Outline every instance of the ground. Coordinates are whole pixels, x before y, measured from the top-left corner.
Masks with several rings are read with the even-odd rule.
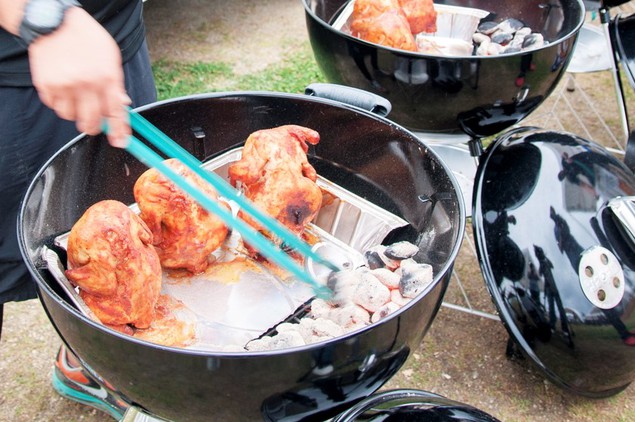
[[[476,407],[504,421],[620,421],[635,420],[634,386],[608,399],[593,400],[573,395],[552,384],[529,362],[505,357],[508,336],[502,324],[492,317],[495,312],[467,237],[455,269],[461,283],[454,279],[446,296],[447,303],[465,304],[462,287],[470,301],[470,305],[485,316],[469,314],[446,306],[442,307],[423,343],[385,388],[414,388],[433,392]],[[238,1],[204,0],[148,0],[145,15],[148,28],[148,42],[153,60],[165,58],[180,61],[229,62],[236,74],[256,72],[307,46],[304,11],[300,0]],[[56,395],[50,385],[52,361],[60,342],[37,299],[25,302],[8,304],[5,308],[5,321],[0,342],[0,421],[110,421],[109,417],[92,409],[63,399]],[[534,116],[535,122],[551,125],[553,114],[560,112],[569,100],[561,91]],[[601,110],[610,113],[616,109],[611,90],[605,86],[591,92],[591,99]],[[607,75],[576,75],[576,81],[584,87],[606,82]],[[604,128],[590,128],[593,136]],[[585,90],[577,90],[570,95],[580,95]],[[584,121],[600,122],[596,117]]]

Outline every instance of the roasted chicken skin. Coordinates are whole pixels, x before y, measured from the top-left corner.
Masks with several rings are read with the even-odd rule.
[[[291,231],[299,235],[319,211],[322,201],[322,192],[315,182],[317,178],[316,171],[307,159],[308,144],[316,145],[320,138],[318,133],[311,129],[296,125],[286,125],[278,127],[256,131],[249,136],[243,149],[241,159],[233,163],[228,170],[231,183],[237,187],[240,182],[245,195],[249,199],[261,210],[279,221]],[[254,227],[266,233],[264,229],[246,214],[240,213],[241,217]]]
[[[406,16],[403,11],[398,0],[356,0],[350,20],[350,29],[352,35],[366,41],[393,48],[410,51],[417,51],[417,45]]]
[[[158,256],[152,245],[152,234],[144,222],[125,204],[112,200],[105,200],[92,205],[74,225],[69,234],[67,250],[68,254],[68,268],[66,275],[70,281],[80,289],[80,296],[103,324],[123,332],[131,331],[130,327],[143,328],[150,326],[155,314],[155,308],[161,288],[162,272]]]
[[[403,11],[409,24],[411,33],[416,34],[423,32],[429,33],[433,33],[437,31],[436,23],[437,15],[434,5],[433,0],[398,0],[399,4]]]
[[[168,269],[185,269],[193,273],[200,273],[208,267],[210,254],[222,244],[228,233],[228,228],[218,216],[209,212],[153,167],[141,175],[135,183],[133,193],[140,210],[140,216],[152,232],[155,246],[162,266]],[[185,178],[213,199],[219,198],[216,190],[176,159],[167,159],[166,164],[177,173]],[[229,210],[229,206],[224,203],[220,204]]]

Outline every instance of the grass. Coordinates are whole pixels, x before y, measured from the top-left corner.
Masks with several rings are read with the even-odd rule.
[[[278,64],[270,66],[264,70],[256,73],[244,75],[236,75],[229,64],[221,63],[181,63],[165,60],[160,60],[153,63],[153,70],[158,93],[158,99],[163,100],[197,93],[231,91],[270,91],[296,93],[303,93],[306,86],[312,83],[325,81],[310,51],[304,50]]]
[[[227,65],[223,63],[179,63],[171,61],[161,60],[156,62],[152,66],[159,100],[162,100],[196,93],[209,91],[215,80],[226,78],[232,75],[231,68]]]

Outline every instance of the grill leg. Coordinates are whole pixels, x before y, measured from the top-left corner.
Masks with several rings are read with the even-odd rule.
[[[631,132],[627,142],[624,160],[624,162],[629,169],[635,174],[635,130]]]

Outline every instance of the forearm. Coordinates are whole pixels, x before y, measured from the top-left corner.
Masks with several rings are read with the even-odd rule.
[[[27,0],[0,0],[0,27],[13,34],[18,36],[20,23],[21,22]]]

